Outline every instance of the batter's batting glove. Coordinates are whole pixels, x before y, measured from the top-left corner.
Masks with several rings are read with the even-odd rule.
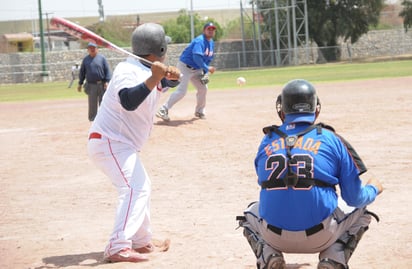
[[[203,74],[200,78],[200,82],[204,85],[208,84],[209,82],[209,78],[208,74]]]

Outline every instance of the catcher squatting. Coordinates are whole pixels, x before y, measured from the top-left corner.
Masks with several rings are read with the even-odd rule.
[[[261,190],[259,201],[249,204],[243,215],[236,218],[256,258],[257,269],[286,269],[283,253],[319,253],[318,269],[349,269],[348,262],[363,234],[367,230],[373,216],[378,220],[377,215],[365,209],[383,190],[381,183],[373,177],[363,186],[359,176],[368,170],[352,146],[329,126],[321,123],[313,124],[320,112],[321,105],[315,89],[308,81],[299,79],[288,82],[284,87],[276,102],[276,108],[282,123],[281,127],[274,125],[263,128],[264,136],[258,149],[254,164]],[[341,197],[337,196],[336,185],[339,186]]]

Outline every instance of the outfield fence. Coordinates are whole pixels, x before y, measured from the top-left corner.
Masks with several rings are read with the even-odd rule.
[[[321,64],[327,62],[323,56],[323,52],[335,51],[339,53],[341,61],[350,62],[355,61],[377,59],[375,58],[395,59],[412,56],[412,32],[405,32],[402,28],[392,30],[371,31],[354,44],[341,41],[339,46],[331,47],[319,47],[315,44],[291,49],[270,49],[270,42],[264,42],[257,47],[256,41],[251,40],[243,41],[237,40],[220,42],[216,42],[215,58],[212,64],[219,70],[238,70],[246,68],[275,67],[315,64]],[[42,64],[41,53],[22,53],[0,54],[0,84],[23,83],[28,83],[50,81],[71,81],[71,68],[76,63],[80,63],[86,53],[86,49],[57,52],[46,52],[46,62]],[[105,55],[112,69],[120,62],[124,60],[126,56],[118,52],[100,48],[99,52]],[[187,44],[173,44],[168,46],[168,64],[176,65],[179,55]]]

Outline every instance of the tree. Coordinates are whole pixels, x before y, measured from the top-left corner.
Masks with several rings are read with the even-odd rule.
[[[399,14],[403,19],[403,23],[405,31],[407,32],[410,27],[412,27],[412,1],[408,0],[404,0],[401,5],[403,6],[403,8],[401,12]]]
[[[320,52],[327,61],[335,61],[340,59],[340,47],[338,45],[338,39],[343,37],[344,41],[350,40],[353,44],[364,34],[368,32],[370,25],[377,25],[379,21],[379,16],[383,6],[384,0],[307,0],[307,11],[309,31],[309,38],[315,42],[320,48]],[[274,13],[274,5],[273,1],[261,0],[251,0],[256,2],[259,8],[262,12],[265,24],[268,22],[273,21]],[[284,4],[284,6],[289,6],[289,0],[274,0]],[[304,10],[303,1],[297,1],[301,10]],[[270,30],[275,28],[269,22]],[[272,31],[272,37],[277,35]]]
[[[324,57],[328,61],[335,61],[340,59],[340,48],[338,45],[338,39],[342,37],[344,41],[349,41],[354,44],[361,36],[369,31],[369,25],[377,26],[379,20],[380,12],[383,7],[383,0],[348,0],[344,1],[336,0],[328,1],[308,1],[309,36],[319,46]]]
[[[185,9],[179,10],[179,16],[175,19],[171,19],[166,21],[162,24],[165,30],[166,34],[172,38],[173,43],[189,43],[191,40],[191,20],[190,15]],[[216,26],[216,34],[214,40],[216,41],[220,39],[223,34],[222,29],[218,23],[213,19],[209,19],[206,21],[201,19],[197,13],[193,15],[194,31],[195,37],[203,32],[203,27],[206,22],[213,22]]]
[[[135,28],[126,27],[130,25],[130,20],[123,18],[118,18],[114,17],[104,21],[90,25],[86,28],[121,47],[131,47],[131,35],[134,29]]]

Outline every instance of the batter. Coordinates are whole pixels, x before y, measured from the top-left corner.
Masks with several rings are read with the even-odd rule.
[[[151,67],[130,56],[126,61],[118,63],[103,99],[101,107],[90,129],[89,134],[88,152],[91,159],[104,174],[109,177],[118,192],[118,203],[113,231],[104,253],[105,260],[112,262],[140,262],[148,259],[146,254],[153,251],[150,210],[151,181],[140,159],[139,154],[151,131],[158,101],[162,92],[179,84],[180,72],[176,67],[168,67],[164,63],[167,47],[164,30],[159,24],[147,23],[136,28],[132,35],[132,41],[133,53],[152,62]]]

